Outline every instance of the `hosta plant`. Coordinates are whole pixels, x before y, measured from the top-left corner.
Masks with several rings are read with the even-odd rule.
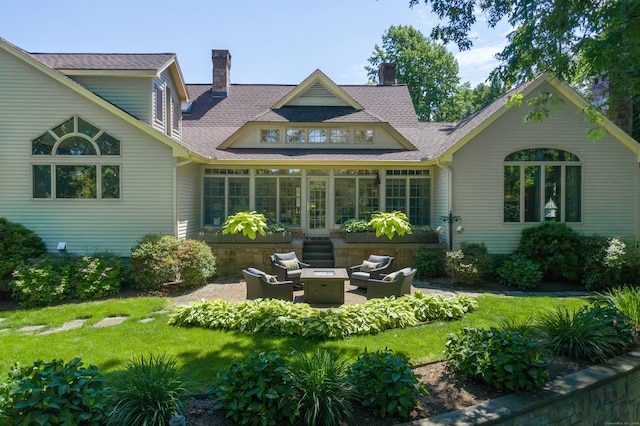
[[[223,225],[222,231],[223,235],[230,234],[236,234],[241,233],[251,239],[255,239],[257,234],[264,236],[266,235],[267,226],[267,222],[264,215],[255,211],[247,212],[246,210],[227,217]]]
[[[368,224],[371,227],[376,231],[376,236],[379,237],[384,235],[391,240],[395,235],[400,236],[412,233],[412,228],[407,216],[403,212],[397,211],[391,212],[377,212],[372,214],[371,219]]]

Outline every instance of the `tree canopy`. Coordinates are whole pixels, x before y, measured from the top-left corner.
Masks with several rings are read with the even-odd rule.
[[[509,85],[513,85],[529,79],[543,71],[550,71],[563,81],[574,82],[602,75],[607,77],[612,87],[629,92],[633,97],[640,94],[640,2],[635,0],[423,0],[444,23],[435,27],[430,36],[446,43],[455,42],[461,50],[471,49],[473,42],[470,29],[480,15],[485,15],[487,24],[492,29],[499,21],[506,20],[515,28],[508,38],[509,44],[497,56],[501,63],[491,76]],[[410,7],[419,4],[421,0],[409,0]]]
[[[415,109],[421,121],[431,121],[438,118],[438,114],[443,105],[451,99],[455,93],[459,81],[458,72],[459,68],[454,56],[441,45],[429,40],[418,30],[411,26],[391,26],[382,37],[382,46],[375,45],[373,56],[368,59],[371,66],[365,67],[368,72],[370,82],[375,83],[377,79],[378,68],[381,63],[396,63],[396,81],[407,86],[414,104]]]

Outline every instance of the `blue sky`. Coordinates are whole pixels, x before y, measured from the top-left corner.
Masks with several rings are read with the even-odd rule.
[[[316,69],[320,69],[338,84],[364,84],[367,80],[365,68],[376,44],[381,45],[383,33],[392,25],[412,25],[427,36],[438,21],[424,5],[410,9],[408,0],[329,0],[310,2],[295,0],[258,1],[254,0],[193,0],[180,2],[161,0],[114,0],[97,2],[93,0],[21,0],[3,8],[0,37],[29,52],[66,53],[74,52],[89,53],[175,53],[187,83],[211,83],[211,49],[228,49],[232,56],[231,78],[233,83],[299,83]],[[447,47],[459,62],[461,82],[468,81],[473,85],[483,82],[497,63],[493,56],[504,47],[509,27],[505,23],[490,31],[480,19],[474,31],[475,45],[471,51],[460,52],[453,46]]]

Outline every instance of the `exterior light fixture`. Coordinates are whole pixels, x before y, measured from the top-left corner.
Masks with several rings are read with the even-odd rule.
[[[456,227],[456,232],[459,233],[463,233],[464,231],[464,229],[462,225],[460,225]]]
[[[442,226],[438,226],[435,230],[436,233],[440,235],[441,234],[444,232],[444,227]]]
[[[447,235],[449,242],[449,251],[451,251],[453,246],[452,237],[453,224],[462,220],[460,216],[453,215],[451,210],[447,216],[442,216],[440,217],[443,222],[448,224],[448,235]],[[462,226],[457,227],[463,230]]]
[[[557,219],[557,212],[558,208],[551,197],[550,197],[548,202],[544,205],[545,211],[545,220],[548,221],[556,221]]]
[[[67,242],[58,242],[57,247],[57,249],[60,254],[64,254],[67,250]]]

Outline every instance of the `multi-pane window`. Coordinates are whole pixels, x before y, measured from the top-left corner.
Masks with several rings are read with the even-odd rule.
[[[286,134],[286,143],[305,143],[306,141],[306,131],[301,129],[287,129]]]
[[[349,142],[349,134],[348,130],[335,129],[331,129],[333,130],[330,130],[330,142],[333,143],[345,144]]]
[[[376,181],[376,177],[366,176],[356,176],[352,177],[336,177],[334,185],[334,216],[336,225],[340,225],[350,219],[356,218],[368,220],[373,212],[378,211],[380,199],[379,194],[379,185]]]
[[[308,131],[308,139],[309,143],[326,143],[327,141],[327,131],[324,129],[313,129]]]
[[[373,139],[374,132],[370,129],[356,129],[355,132],[354,139],[354,143],[359,144],[372,144],[374,140]]]
[[[578,157],[566,151],[549,148],[534,148],[519,151],[511,154],[505,158],[504,174],[504,222],[540,222],[544,220],[550,221],[581,222],[582,196],[582,177],[580,161]]]
[[[120,141],[92,124],[77,116],[74,116],[44,133],[31,141],[31,151],[35,162],[32,166],[32,197],[36,199],[120,199],[120,165],[113,162],[120,154]]]
[[[388,170],[385,182],[386,190],[385,203],[387,211],[402,211],[407,215],[411,224],[417,226],[425,226],[430,224],[430,212],[431,196],[430,179],[426,178],[428,175],[428,170]]]
[[[181,112],[180,103],[178,100],[173,97],[171,99],[171,106],[172,114],[171,116],[172,128],[174,132],[180,132],[180,116]]]
[[[203,184],[203,225],[221,226],[229,215],[242,211],[249,211],[249,206],[250,184],[249,171],[246,169],[205,169],[205,176]]]
[[[278,143],[280,140],[280,131],[277,129],[262,129],[261,132],[261,139],[260,139],[262,143]]]

